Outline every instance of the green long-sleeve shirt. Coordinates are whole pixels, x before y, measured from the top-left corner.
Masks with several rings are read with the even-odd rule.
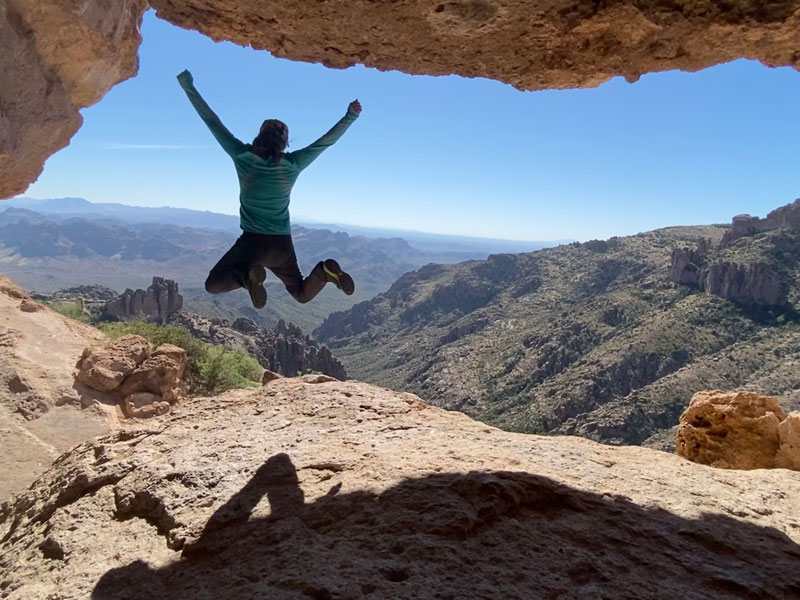
[[[240,185],[240,225],[243,231],[267,234],[287,235],[291,234],[289,212],[290,192],[301,171],[311,164],[324,150],[335,143],[359,115],[349,109],[344,117],[325,134],[306,148],[285,154],[277,164],[252,152],[252,145],[244,143],[232,135],[190,82],[180,81],[182,87],[201,118],[206,124],[225,152],[233,159]]]

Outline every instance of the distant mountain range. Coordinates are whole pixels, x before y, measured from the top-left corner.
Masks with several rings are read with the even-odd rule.
[[[171,207],[142,207],[113,203],[93,203],[81,198],[36,199],[23,197],[0,201],[0,211],[8,207],[22,208],[50,215],[81,217],[97,220],[101,218],[117,220],[126,223],[157,223],[204,229],[239,232],[239,216],[235,215]],[[369,238],[401,238],[409,242],[417,250],[434,254],[452,253],[455,260],[466,260],[463,256],[458,259],[457,254],[482,255],[499,252],[527,252],[568,242],[573,240],[535,241],[522,241],[450,235],[404,230],[385,229],[355,225],[299,221],[294,222],[309,229],[345,232],[353,236],[361,236]]]
[[[130,223],[155,223],[235,232],[239,230],[239,217],[206,211],[167,207],[138,207],[115,203],[93,203],[81,198],[32,199],[23,197],[0,201],[0,211],[10,207],[26,209],[49,215],[80,217],[96,220],[104,218]]]
[[[319,325],[331,310],[342,310],[385,290],[404,273],[429,263],[450,263],[488,256],[488,240],[476,239],[473,247],[469,245],[470,238],[430,237],[423,251],[399,237],[372,237],[325,229],[313,229],[297,225],[293,227],[293,236],[302,271],[307,272],[321,259],[336,257],[357,281],[357,293],[349,297],[334,289],[326,289],[318,300],[302,307],[296,304],[273,278],[268,279],[269,302],[266,310],[254,311],[244,290],[220,296],[210,296],[202,287],[209,270],[240,234],[238,217],[185,209],[133,207],[119,204],[95,204],[79,198],[41,200],[21,199],[0,202],[0,270],[27,288],[45,292],[76,285],[101,284],[121,291],[127,288],[146,287],[154,274],[178,281],[190,308],[207,316],[232,319],[245,315],[264,325],[272,325],[282,318],[309,330]]]
[[[353,378],[415,393],[437,405],[461,411],[504,428],[523,432],[576,434],[609,443],[642,444],[668,449],[673,439],[672,427],[696,390],[745,388],[780,397],[785,408],[800,410],[800,322],[796,309],[800,304],[800,200],[761,219],[738,217],[733,226],[673,227],[627,237],[562,246],[527,254],[497,254],[483,260],[450,265],[429,265],[403,276],[387,291],[344,312],[331,314],[314,336],[331,348]]]

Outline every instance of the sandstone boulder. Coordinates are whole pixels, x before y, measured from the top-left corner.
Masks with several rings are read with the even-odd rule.
[[[776,466],[776,455],[780,445],[779,426],[785,415],[776,398],[764,397],[752,392],[728,392],[715,390],[699,392],[694,395],[689,406],[681,416],[675,442],[677,454],[694,462],[722,468],[739,469],[772,468]]]
[[[170,404],[164,400],[161,396],[146,392],[137,392],[125,397],[123,404],[123,410],[126,416],[133,418],[147,418],[167,414],[170,410]]]
[[[133,373],[135,369],[145,361],[149,354],[149,343],[143,337],[136,335],[125,335],[103,348],[86,348],[80,361],[78,373],[76,377],[79,382],[93,389],[100,391],[111,391],[117,389],[126,377]]]
[[[171,404],[181,399],[184,395],[180,381],[179,373],[181,368],[177,362],[168,356],[164,354],[148,358],[125,379],[120,388],[122,395],[126,397],[133,394],[144,392],[156,395]]]
[[[776,467],[796,470],[800,471],[800,412],[794,412],[789,414],[787,418],[783,420],[779,426],[779,438],[780,446],[776,458]]]
[[[178,366],[178,377],[183,378],[187,364],[187,353],[185,349],[171,344],[160,344],[152,354],[153,357],[160,356],[166,356],[175,362]]]

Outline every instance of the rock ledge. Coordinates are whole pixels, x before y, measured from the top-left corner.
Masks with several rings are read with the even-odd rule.
[[[276,379],[263,388],[231,392],[178,405],[173,413],[79,446],[63,457],[28,490],[0,508],[0,594],[7,599],[236,598],[551,598],[786,598],[800,595],[800,499],[800,474],[784,471],[719,471],[645,448],[604,446],[578,438],[551,438],[507,433],[422,403],[418,398],[355,382],[306,383],[297,379]]]

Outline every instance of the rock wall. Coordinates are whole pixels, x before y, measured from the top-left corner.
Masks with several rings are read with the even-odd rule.
[[[118,320],[134,319],[144,317],[159,323],[165,323],[172,314],[182,309],[183,305],[183,298],[178,290],[178,285],[175,281],[155,276],[152,283],[145,291],[140,289],[134,290],[128,289],[116,299],[107,302],[103,311],[105,317]]]
[[[531,0],[402,0],[391,2],[243,3],[232,0],[150,0],[158,16],[186,28],[196,29],[216,40],[225,39],[263,49],[281,57],[324,64],[340,68],[358,64],[416,74],[451,74],[498,79],[522,89],[569,88],[595,86],[619,74],[632,82],[646,72],[671,69],[696,70],[745,56],[768,64],[800,66],[796,43],[800,22],[798,0],[767,3],[739,0],[723,3],[712,0],[666,3],[653,0],[598,2],[591,0],[556,0],[548,3]]]
[[[681,247],[672,250],[669,279],[678,284],[698,287],[704,291],[735,302],[784,307],[788,306],[789,283],[778,274],[779,263],[791,259],[790,253],[780,252],[787,257],[767,261],[768,254],[757,250],[767,250],[770,243],[757,238],[750,241],[750,251],[745,251],[737,241],[768,232],[783,230],[794,232],[800,231],[800,199],[795,202],[772,211],[763,219],[746,215],[736,215],[718,246],[712,249],[709,241],[701,238],[696,249]]]
[[[708,269],[702,282],[703,288],[706,292],[737,302],[763,304],[771,306],[783,306],[787,304],[787,286],[768,264],[763,263],[743,264],[726,262],[712,264]]]
[[[56,151],[66,146],[82,124],[79,110],[100,100],[112,86],[135,75],[138,70],[138,50],[141,40],[139,29],[143,12],[148,4],[143,0],[0,0],[0,198],[11,197],[24,191],[40,175],[45,160]]]
[[[236,0],[150,0],[158,16],[184,28],[195,29],[218,41],[225,40],[269,51],[276,56],[342,68],[356,64],[416,74],[451,74],[498,79],[525,90],[595,86],[619,74],[632,82],[646,72],[674,69],[697,70],[746,56],[772,66],[800,66],[797,41],[800,30],[800,0],[765,3],[748,0],[682,0],[671,3],[654,0],[620,0],[612,3],[593,0],[453,0],[398,0],[387,2],[333,0],[326,2],[243,2]],[[77,110],[98,101],[112,85],[135,74],[138,28],[146,4],[144,0],[4,0],[0,5],[0,148],[0,198],[19,194],[38,176],[46,157],[67,144],[82,122]]]
[[[695,249],[689,248],[675,248],[672,253],[669,274],[670,280],[676,283],[687,285],[700,286],[704,277],[704,273],[703,268],[705,264],[705,259],[709,249],[709,244],[707,240],[701,239]]]
[[[788,286],[769,264],[762,262],[740,264],[728,261],[714,263],[705,267],[705,257],[698,256],[695,250],[685,248],[673,249],[669,277],[675,283],[697,287],[704,291],[732,301],[747,304],[761,304],[771,306],[787,306]]]

